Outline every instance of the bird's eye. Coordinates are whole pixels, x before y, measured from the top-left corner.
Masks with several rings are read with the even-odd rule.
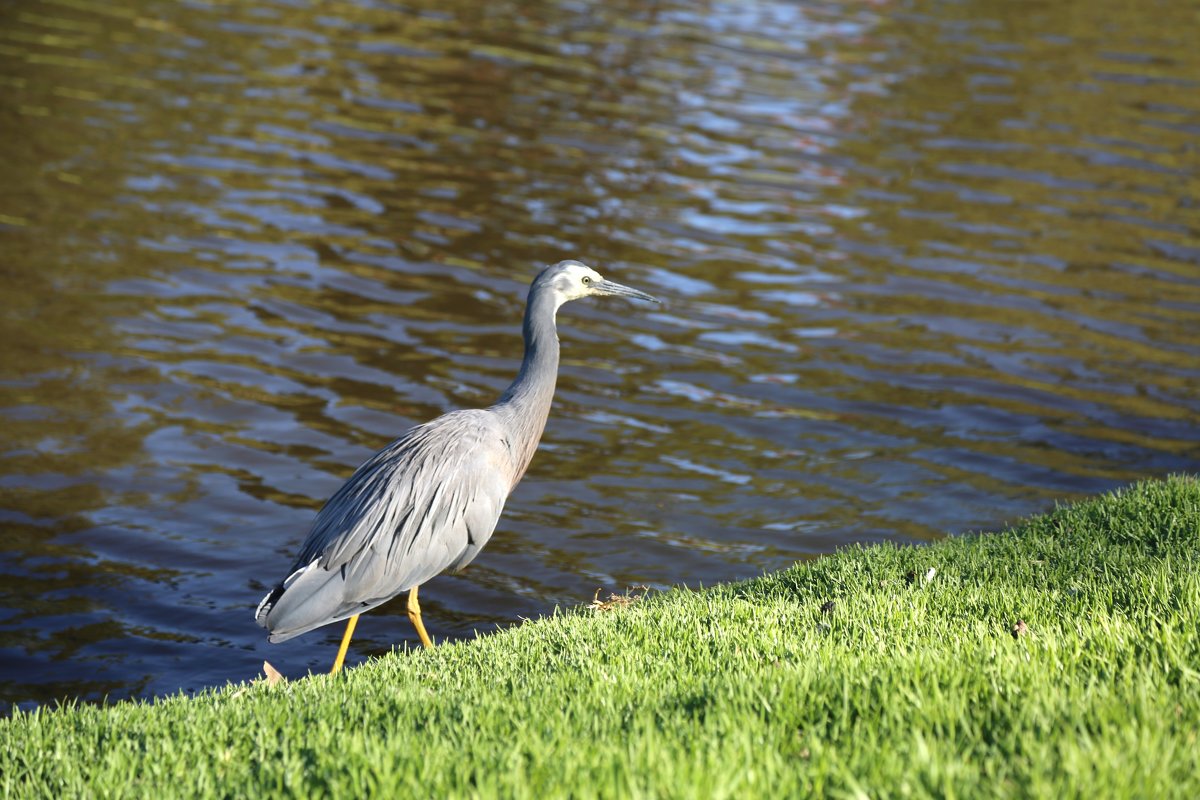
[[[592,281],[590,277],[586,276],[585,275],[582,279],[582,283],[585,285],[589,285]]]

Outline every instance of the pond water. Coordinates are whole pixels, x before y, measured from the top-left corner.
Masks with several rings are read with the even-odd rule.
[[[252,620],[255,603],[286,568],[315,511],[365,457],[411,425],[455,408],[489,405],[517,370],[524,291],[539,266],[572,256],[668,301],[661,309],[610,301],[574,303],[559,314],[564,363],[544,443],[484,554],[462,575],[435,578],[420,596],[434,638],[463,639],[632,586],[702,585],[759,575],[855,542],[918,542],[1004,523],[1139,478],[1200,469],[1200,24],[1193,2],[659,2],[108,2],[48,0],[6,5],[0,13],[0,271],[0,704],[160,695],[254,677],[265,658],[292,677],[329,667],[341,626],[270,646]],[[417,641],[398,602],[363,617],[351,662]]]

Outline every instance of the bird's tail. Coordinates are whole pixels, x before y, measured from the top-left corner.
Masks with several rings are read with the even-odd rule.
[[[265,628],[269,628],[267,619],[272,609],[277,601],[282,595],[286,589],[285,583],[281,582],[268,594],[262,599],[257,607],[255,614],[255,619],[258,625]]]
[[[256,610],[255,619],[258,624],[269,632],[269,641],[275,643],[282,642],[328,624],[340,621],[378,606],[390,598],[390,594],[377,600],[366,602],[347,599],[345,577],[342,569],[328,570],[321,567],[318,559],[295,571],[263,598]]]

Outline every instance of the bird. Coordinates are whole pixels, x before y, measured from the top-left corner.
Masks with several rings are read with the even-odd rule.
[[[557,312],[565,302],[593,296],[616,296],[661,303],[652,295],[603,278],[595,269],[577,260],[565,260],[542,269],[530,284],[523,321],[524,355],[517,377],[491,407],[453,411],[412,428],[366,460],[320,509],[286,576],[261,601],[254,616],[272,643],[285,641],[331,623],[348,621],[330,673],[339,673],[360,615],[407,591],[407,614],[425,648],[434,646],[422,622],[417,589],[442,571],[459,571],[471,563],[491,538],[508,497],[523,477],[538,446],[547,421],[556,384],[560,349],[556,325]]]

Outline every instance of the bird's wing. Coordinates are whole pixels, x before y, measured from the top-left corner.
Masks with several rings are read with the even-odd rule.
[[[511,487],[513,460],[503,426],[489,410],[456,411],[414,428],[363,464],[320,511],[294,565],[294,571],[317,561],[321,570],[342,570],[347,600],[370,601],[390,596],[424,582],[448,568],[464,565],[490,538]]]

